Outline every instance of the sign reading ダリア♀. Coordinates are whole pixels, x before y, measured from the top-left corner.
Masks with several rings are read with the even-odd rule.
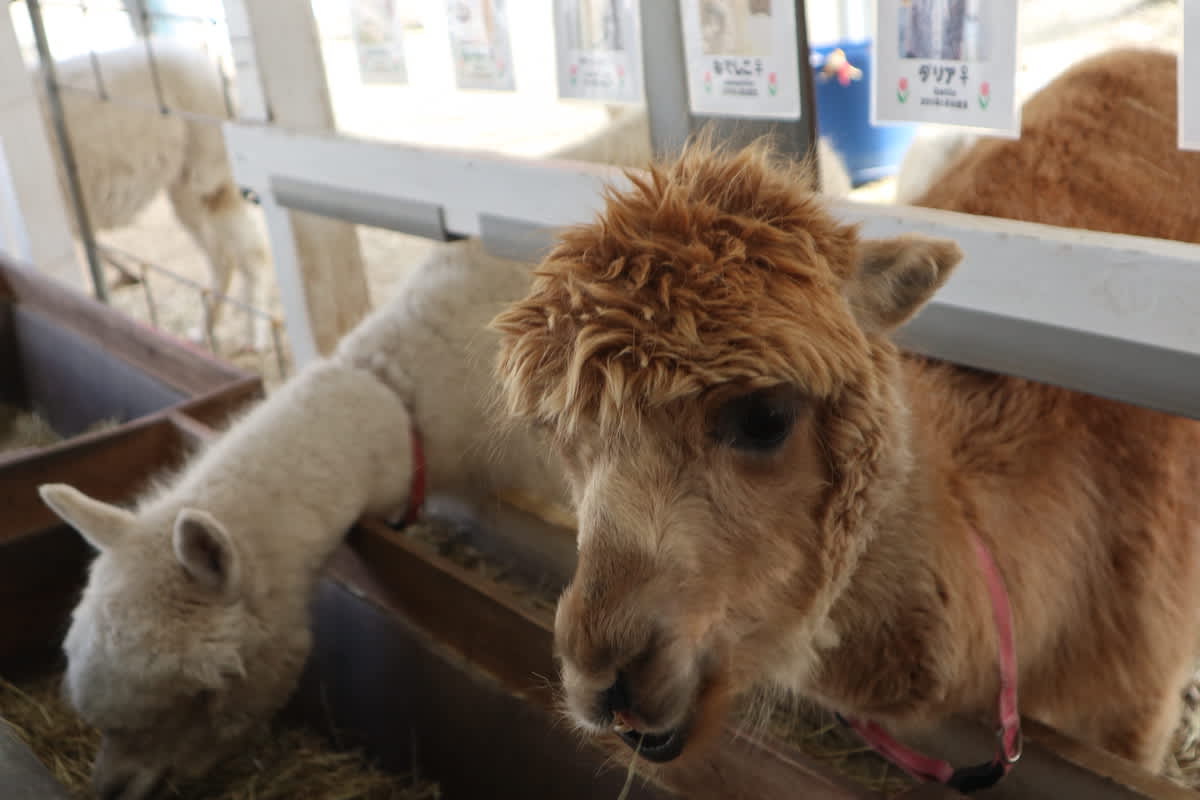
[[[641,103],[643,94],[642,65],[638,0],[555,0],[556,50],[558,95],[564,98],[586,99],[617,103]]]
[[[1015,88],[1018,40],[1018,0],[877,0],[871,123],[931,123],[969,127],[1012,137],[1019,136],[1020,123]]]

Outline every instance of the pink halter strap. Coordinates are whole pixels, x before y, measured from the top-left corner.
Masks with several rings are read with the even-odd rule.
[[[843,718],[872,748],[916,779],[943,783],[963,793],[968,793],[990,787],[1003,778],[1020,758],[1023,744],[1017,698],[1018,676],[1012,611],[1003,579],[988,549],[972,530],[972,542],[990,597],[998,641],[1000,681],[998,704],[999,718],[997,753],[991,761],[957,770],[945,761],[926,756],[901,744],[875,723]]]

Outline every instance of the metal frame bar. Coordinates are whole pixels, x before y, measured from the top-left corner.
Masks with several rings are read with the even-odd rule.
[[[1148,238],[1099,233],[948,212],[837,201],[830,206],[843,221],[861,223],[864,236],[880,237],[915,232],[955,239],[964,250],[967,259],[930,305],[901,331],[897,339],[909,349],[959,363],[1062,386],[1200,419],[1200,358],[1200,246]],[[386,144],[330,135],[303,134],[243,123],[228,123],[224,129],[239,181],[259,194],[268,220],[297,364],[314,350],[304,340],[305,310],[285,288],[300,285],[291,242],[279,241],[288,208],[322,208],[324,212],[369,224],[386,215],[391,228],[428,236],[429,226],[405,222],[409,209],[440,213],[444,232],[451,236],[482,236],[485,245],[510,258],[538,259],[556,228],[590,220],[602,207],[604,186],[628,187],[627,178],[617,169],[571,162],[529,161],[490,154]],[[281,179],[290,191],[277,195]]]
[[[59,142],[63,170],[67,179],[68,191],[75,216],[77,229],[85,252],[96,298],[102,302],[108,303],[108,292],[104,277],[102,262],[98,253],[95,237],[81,189],[74,150],[66,123],[56,72],[56,66],[49,44],[41,11],[40,0],[26,0],[43,76],[52,124]]]

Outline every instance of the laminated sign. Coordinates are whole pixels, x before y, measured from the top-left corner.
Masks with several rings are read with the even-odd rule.
[[[403,84],[407,82],[406,64],[403,45],[403,25],[396,7],[397,0],[355,0],[351,6],[353,34],[361,77],[364,83],[390,83]]]
[[[800,62],[798,51],[796,20],[796,0],[682,0],[681,7],[690,107],[695,114],[716,116],[797,120],[801,115]]]
[[[1017,0],[877,0],[875,51],[876,64],[872,72],[872,123],[932,123],[970,127],[1013,138],[1019,136],[1020,124],[1015,89],[1017,46]]]
[[[641,103],[643,92],[639,7],[637,0],[555,0],[556,45],[558,93],[560,97],[597,100],[621,103]]]
[[[458,89],[485,89],[513,91],[515,87],[507,14],[507,0],[447,0],[449,31],[455,67],[456,85]]]
[[[1200,0],[1183,0],[1183,34],[1177,74],[1178,92],[1178,147],[1185,150],[1200,150],[1200,49],[1200,6]]]

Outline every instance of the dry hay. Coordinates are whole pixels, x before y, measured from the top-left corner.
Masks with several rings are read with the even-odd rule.
[[[469,543],[467,533],[442,518],[425,518],[404,528],[401,532],[409,538],[424,545],[441,556],[489,581],[501,584],[526,607],[540,613],[553,615],[557,602],[558,590],[547,585],[535,585],[521,576],[510,566],[484,553]]]
[[[41,415],[8,404],[0,404],[0,452],[44,448],[62,441],[63,437],[55,431]],[[103,419],[89,425],[80,435],[108,430],[122,424],[116,419]]]
[[[361,752],[334,749],[325,738],[303,727],[286,727],[261,738],[256,748],[227,762],[205,780],[170,789],[169,796],[183,800],[403,800],[438,800],[442,796],[437,785],[413,777],[396,775],[373,766]],[[99,741],[98,733],[83,723],[63,699],[60,689],[61,673],[53,673],[19,686],[0,678],[0,718],[8,722],[54,776],[75,798],[90,798],[89,774]]]

